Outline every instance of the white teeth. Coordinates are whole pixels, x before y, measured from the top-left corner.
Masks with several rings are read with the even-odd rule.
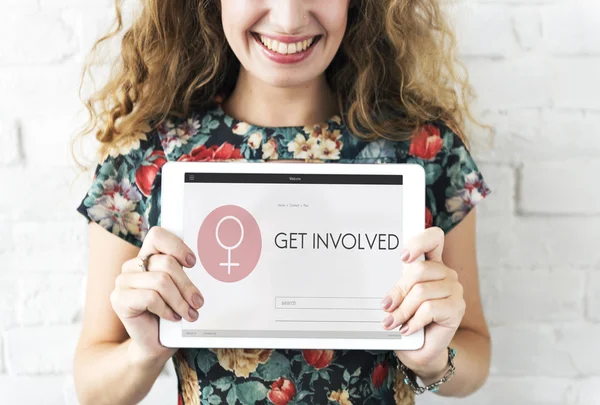
[[[314,37],[307,40],[300,41],[296,43],[292,43],[288,44],[269,38],[263,35],[260,35],[259,38],[262,43],[269,49],[275,52],[282,54],[292,54],[304,51],[314,42]]]
[[[280,42],[279,45],[278,49],[278,53],[285,54],[287,54],[287,45],[284,43]]]

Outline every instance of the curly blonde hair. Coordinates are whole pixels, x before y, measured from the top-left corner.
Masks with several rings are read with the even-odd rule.
[[[382,137],[397,140],[409,140],[414,131],[428,121],[442,120],[466,142],[464,128],[466,117],[475,122],[468,106],[474,95],[464,65],[457,60],[455,36],[437,0],[351,0],[346,31],[339,50],[325,73],[328,83],[337,96],[337,104],[347,126],[356,135],[367,140]],[[108,81],[83,102],[89,114],[88,126],[73,140],[93,131],[100,144],[99,154],[103,156],[117,145],[147,129],[149,121],[159,126],[169,115],[185,117],[193,110],[204,107],[217,95],[227,96],[234,87],[240,64],[228,44],[222,28],[219,0],[143,0],[141,10],[122,37],[121,51]],[[120,0],[115,0],[116,28],[96,41],[84,66],[80,89],[102,43],[116,36],[124,29]]]

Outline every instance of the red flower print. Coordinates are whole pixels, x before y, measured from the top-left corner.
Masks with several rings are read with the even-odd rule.
[[[179,392],[178,397],[178,405],[183,405],[183,400],[181,395]]]
[[[317,369],[325,368],[330,363],[332,359],[334,354],[334,350],[310,350],[306,349],[308,350],[303,350],[303,356],[307,363]]]
[[[198,162],[218,160],[237,159],[241,159],[242,157],[240,150],[235,148],[232,144],[226,142],[221,145],[213,145],[208,148],[204,145],[199,146],[193,149],[189,154],[183,154],[177,161],[187,161]]]
[[[387,378],[388,372],[389,367],[387,361],[377,365],[374,370],[372,376],[372,382],[375,388],[380,388],[383,384],[386,378]]]
[[[428,228],[432,226],[433,224],[433,216],[429,208],[427,206],[426,208],[425,219],[426,219],[425,223],[425,227]]]
[[[163,151],[153,151],[137,170],[136,173],[136,183],[139,189],[145,196],[149,196],[151,191],[152,185],[159,170],[167,161]]]
[[[409,153],[424,160],[430,160],[434,159],[441,149],[444,141],[441,138],[439,129],[433,125],[427,124],[421,130],[418,134],[414,136],[411,142]]]
[[[271,403],[278,405],[286,405],[292,400],[296,393],[296,389],[294,385],[290,380],[281,377],[271,385],[271,389],[268,393],[267,396]]]

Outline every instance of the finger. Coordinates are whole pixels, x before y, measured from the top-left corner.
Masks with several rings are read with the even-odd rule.
[[[406,336],[411,334],[423,328],[433,322],[450,327],[459,327],[450,323],[453,319],[458,319],[457,324],[462,318],[461,313],[464,314],[464,300],[458,300],[450,297],[445,299],[431,300],[427,301],[422,304],[411,319],[401,329],[401,333]]]
[[[181,320],[181,317],[174,312],[164,301],[156,291],[152,290],[147,290],[123,288],[118,288],[112,291],[110,298],[113,308],[119,317],[124,318],[133,318],[146,311],[152,312],[162,318],[177,321]]]
[[[193,267],[196,261],[194,253],[179,237],[159,226],[153,226],[148,232],[139,253],[139,256],[145,256],[149,254],[156,254],[160,253],[173,256],[182,266],[189,267]]]
[[[151,255],[148,260],[146,269],[150,272],[164,272],[170,275],[180,293],[192,308],[199,309],[204,303],[204,297],[197,287],[193,284],[183,269],[180,263],[172,256],[164,254]],[[127,272],[140,273],[138,259],[134,258],[124,264],[122,272]]]
[[[165,303],[180,316],[185,318],[191,322],[197,320],[198,316],[197,311],[190,307],[190,306],[183,297],[168,273],[159,271],[151,272],[133,272],[123,273],[118,276],[116,280],[116,284],[117,288],[125,288],[153,290],[158,292]]]
[[[453,279],[448,267],[441,263],[429,261],[419,261],[404,265],[403,275],[394,286],[388,292],[382,301],[381,305],[384,310],[388,312],[394,311],[399,306],[415,284],[430,281],[441,280],[445,278]]]
[[[402,260],[407,263],[411,263],[414,260],[424,254],[426,259],[431,261],[442,262],[442,255],[445,237],[444,231],[438,227],[432,227],[427,229],[423,232],[411,238],[407,244],[405,250],[403,253]]]
[[[404,323],[410,319],[425,301],[446,298],[450,296],[455,292],[454,283],[449,280],[445,279],[436,281],[418,283],[413,286],[401,305],[383,320],[383,325],[385,329],[393,329]]]

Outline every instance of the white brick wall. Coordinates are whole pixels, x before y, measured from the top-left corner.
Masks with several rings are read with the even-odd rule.
[[[479,96],[475,109],[481,119],[495,128],[494,137],[476,127],[472,135],[475,157],[494,192],[482,205],[477,226],[482,297],[493,336],[492,374],[487,384],[471,397],[458,400],[426,395],[418,399],[424,404],[464,403],[477,405],[534,404],[598,405],[600,394],[600,196],[598,176],[600,167],[600,0],[460,0],[451,13],[458,27],[460,48]],[[0,181],[0,303],[0,396],[2,403],[76,405],[71,376],[71,361],[82,309],[81,295],[87,259],[85,222],[73,211],[88,186],[89,179],[74,177],[67,142],[86,118],[77,96],[81,64],[87,50],[111,21],[113,0],[0,0],[5,16],[0,28]],[[175,381],[173,372],[161,376],[144,404],[173,404]]]

